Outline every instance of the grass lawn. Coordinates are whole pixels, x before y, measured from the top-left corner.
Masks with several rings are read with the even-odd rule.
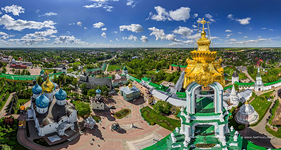
[[[131,110],[127,108],[125,108],[115,113],[114,116],[119,119],[121,119],[125,117],[131,113]]]
[[[24,104],[30,100],[31,99],[18,99],[18,104]]]
[[[224,69],[224,73],[226,73],[230,76],[226,76],[225,78],[230,79],[232,78],[232,75],[235,70],[235,68],[233,67],[225,67]]]
[[[121,71],[122,67],[123,66],[115,65],[109,65],[107,71],[114,71],[114,70],[119,68]]]
[[[275,113],[279,105],[279,100],[276,100],[276,101],[270,112],[272,115],[270,117],[269,122],[268,120],[269,124],[273,125],[272,122],[273,119],[275,115]]]
[[[268,110],[272,102],[266,100],[265,95],[266,95],[270,94],[269,95],[274,91],[270,91],[272,92],[265,93],[258,97],[257,95],[254,100],[251,103],[251,104],[254,108],[257,113],[259,114],[259,118],[258,122],[254,123],[256,124],[254,124],[250,126],[254,126],[258,124],[262,119]]]
[[[270,133],[272,135],[278,138],[281,138],[281,134],[280,134],[277,132],[273,130],[268,126],[266,125],[265,127],[266,131]]]
[[[73,68],[69,68],[68,67],[67,72],[73,72],[74,71]]]
[[[240,73],[239,76],[240,81],[241,79],[244,80],[242,79],[247,79],[247,75],[246,77],[245,73]]]
[[[157,124],[164,128],[169,129],[167,130],[173,131],[176,127],[180,127],[180,121],[178,120],[172,119],[162,115],[162,114],[156,112],[149,107],[147,106],[145,107],[140,110],[141,112],[141,114],[144,119],[145,120],[151,125]]]

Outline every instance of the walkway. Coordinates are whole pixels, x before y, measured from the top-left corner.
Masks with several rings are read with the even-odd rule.
[[[245,74],[251,81],[251,82],[255,82],[255,80],[253,80],[251,76],[248,74],[247,70],[243,70],[243,74],[244,72]]]
[[[10,93],[10,95],[5,104],[0,112],[0,118],[5,117],[3,116],[7,116],[6,109],[7,105],[9,105],[12,98],[12,96],[17,92],[12,92],[14,93]]]

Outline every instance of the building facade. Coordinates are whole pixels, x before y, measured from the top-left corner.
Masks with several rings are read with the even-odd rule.
[[[127,85],[129,86],[123,87],[120,89],[121,96],[123,96],[124,100],[129,101],[131,101],[140,97],[140,90],[135,86],[131,84]]]

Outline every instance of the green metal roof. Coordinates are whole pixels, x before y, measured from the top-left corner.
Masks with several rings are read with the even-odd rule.
[[[171,66],[178,67],[178,65],[172,64],[171,65]]]
[[[182,98],[186,98],[186,93],[184,92],[176,92],[177,97]]]
[[[247,83],[245,83],[235,82],[235,85],[236,83],[239,87],[239,85],[244,86],[242,85],[246,86],[250,86],[255,84],[255,82]]]
[[[124,65],[123,70],[127,70],[126,65],[125,67]]]
[[[146,77],[145,77],[141,79],[145,81],[147,82],[150,82],[151,79]]]
[[[186,68],[188,66],[186,65],[179,65],[180,68]]]
[[[0,77],[4,77],[6,79],[14,80],[27,81],[36,80],[36,78],[40,75],[22,75],[10,74],[6,74],[2,73],[1,72]],[[64,72],[61,72],[57,73],[49,74],[50,77],[55,75],[59,75],[63,73]]]
[[[272,85],[280,82],[281,82],[281,78],[280,80],[274,81],[275,82],[265,83],[264,86]]]
[[[86,69],[85,72],[91,72],[101,70],[103,69],[98,68],[94,68],[92,69]]]

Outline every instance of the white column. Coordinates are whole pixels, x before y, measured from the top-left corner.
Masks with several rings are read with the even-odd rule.
[[[190,136],[190,126],[188,125],[184,125],[185,127],[185,136],[191,137]]]

